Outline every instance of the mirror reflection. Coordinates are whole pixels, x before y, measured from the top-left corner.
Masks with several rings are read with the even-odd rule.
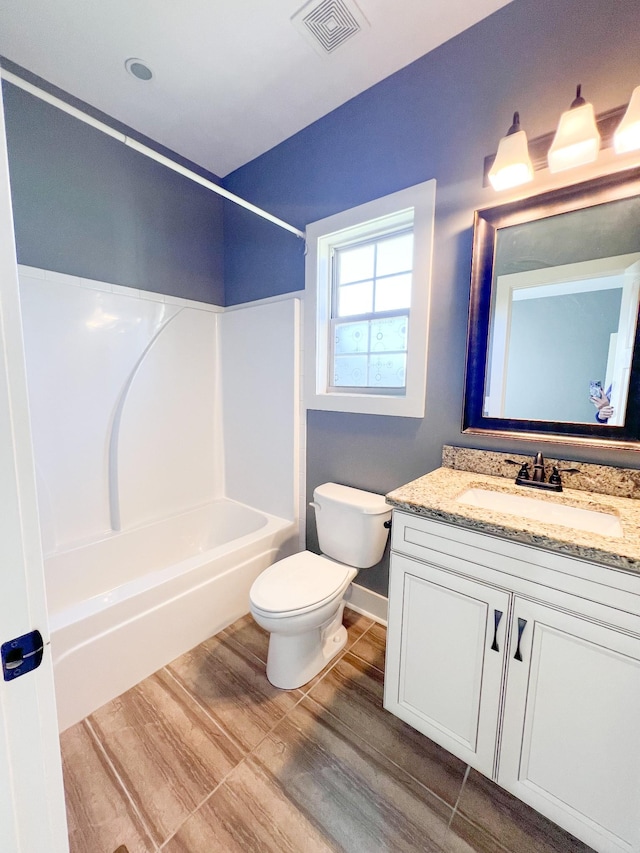
[[[640,252],[501,274],[497,269],[493,286],[483,416],[495,418],[624,426],[640,292]],[[501,242],[509,237],[498,234],[498,255]]]

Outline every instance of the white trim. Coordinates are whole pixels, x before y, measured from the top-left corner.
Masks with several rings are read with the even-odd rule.
[[[302,231],[225,189],[147,146],[83,112],[75,107],[4,69],[0,69],[0,77],[29,93],[131,148],[141,154],[207,189],[303,239],[306,235]]]
[[[591,292],[620,289],[621,285],[618,276],[588,279],[577,281],[565,281],[556,283],[527,286],[512,289],[512,301],[526,301],[565,295],[573,295]]]
[[[623,274],[630,265],[639,260],[640,254],[636,252],[628,254],[594,259],[514,273],[501,274],[498,278],[502,286],[514,292],[535,290],[541,291],[543,296],[547,295],[546,287],[554,287],[553,294],[574,293],[621,286],[605,281],[609,278]],[[526,293],[513,298],[536,298],[535,294],[526,295]],[[558,290],[562,285],[566,286],[566,291]]]
[[[308,307],[305,323],[305,407],[310,409],[424,418],[426,396],[427,336],[429,316],[435,206],[435,180],[430,180],[307,225],[307,252],[305,273]],[[409,325],[409,347],[407,357],[407,384],[404,394],[369,393],[366,388],[360,392],[329,392],[328,387],[328,338],[330,281],[329,262],[331,247],[339,242],[380,233],[392,220],[404,225],[413,220],[414,254],[412,292]]]
[[[367,588],[352,582],[345,597],[346,605],[349,609],[366,616],[372,619],[379,624],[387,626],[388,598]]]
[[[169,295],[121,285],[109,283],[68,274],[18,264],[19,275],[22,277],[48,280],[54,282],[87,289],[100,291],[148,301],[157,302],[216,313],[224,313],[226,308],[213,304]]]
[[[228,312],[275,302],[278,302],[290,299],[295,299],[304,300],[305,292],[301,290],[294,291],[275,295],[233,305],[224,307],[224,313]]]
[[[307,450],[307,425],[306,410],[304,400],[304,365],[305,361],[304,348],[305,309],[306,307],[304,298],[299,298],[298,302],[299,308],[298,371],[297,386],[298,423],[297,438],[298,442],[297,461],[298,505],[297,509],[298,525],[298,542],[300,551],[304,551],[306,547],[307,494],[307,470],[306,466]],[[297,292],[303,297],[304,291]]]
[[[37,505],[35,469],[31,437],[25,363],[20,311],[17,268],[2,95],[0,88],[0,448],[1,466],[0,494],[4,523],[0,544],[2,591],[0,605],[1,643],[38,628],[45,644],[41,666],[16,681],[0,681],[0,833],[2,850],[23,853],[34,851],[66,853],[68,845],[63,783],[53,679],[53,671]]]
[[[156,302],[175,305],[222,314],[227,312],[293,298],[300,299],[304,297],[304,291],[297,291],[265,298],[227,307],[143,289],[125,286],[39,268],[19,264],[18,269],[21,276],[39,279],[44,279],[75,286]]]
[[[161,302],[221,314],[271,303],[294,299],[304,301],[305,292],[301,290],[271,296],[230,306],[220,306],[210,303],[178,297],[147,290],[115,284],[35,267],[19,264],[18,269],[20,275],[37,279],[44,279],[75,286],[156,302]]]

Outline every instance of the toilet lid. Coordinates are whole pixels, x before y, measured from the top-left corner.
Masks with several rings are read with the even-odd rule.
[[[313,553],[305,551],[276,562],[262,573],[254,583],[250,591],[250,600],[255,607],[263,611],[281,613],[298,610],[321,604],[334,595],[347,583],[353,570],[349,567]]]

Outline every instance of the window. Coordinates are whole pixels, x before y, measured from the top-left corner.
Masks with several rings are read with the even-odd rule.
[[[413,259],[413,229],[393,233],[380,238],[334,248],[331,259],[332,273],[332,303],[330,336],[332,361],[329,387],[335,389],[353,387],[379,388],[388,390],[406,388],[406,362]]]
[[[307,323],[306,408],[423,417],[426,379],[426,343],[435,192],[435,181],[429,181],[307,226]]]

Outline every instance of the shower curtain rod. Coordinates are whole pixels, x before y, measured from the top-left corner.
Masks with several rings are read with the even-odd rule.
[[[50,94],[9,71],[0,68],[0,77],[83,122],[93,127],[162,165],[274,224],[294,234],[301,239],[305,239],[304,232],[212,182],[147,146],[85,113],[81,110]]]

